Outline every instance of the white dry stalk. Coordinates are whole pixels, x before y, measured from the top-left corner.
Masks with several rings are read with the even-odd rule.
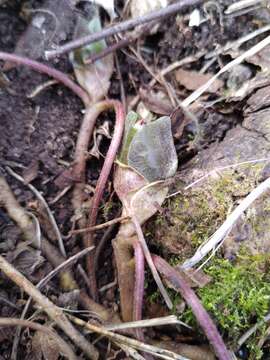
[[[171,315],[169,316],[156,318],[143,320],[128,322],[118,324],[114,324],[106,326],[104,327],[108,330],[113,331],[125,329],[129,329],[140,328],[157,326],[168,325],[182,325],[186,327],[191,328],[190,327],[181,321],[177,319],[176,315]]]
[[[62,255],[66,258],[66,253],[62,237],[60,231],[58,227],[55,219],[46,201],[39,191],[31,184],[25,182],[24,178],[19,175],[12,170],[11,168],[7,167],[6,168],[6,169],[10,175],[11,175],[26,186],[33,192],[45,209],[48,217],[53,228],[58,242],[59,249]]]
[[[225,10],[225,14],[228,15],[233,13],[247,8],[252,6],[260,4],[264,2],[264,0],[241,0],[237,2],[232,4]]]
[[[269,35],[257,44],[227,64],[217,73],[203,85],[196,90],[191,94],[184,100],[182,101],[181,106],[183,107],[187,107],[197,100],[216,80],[219,76],[232,68],[237,65],[241,63],[246,59],[254,55],[270,44],[270,35]]]
[[[116,342],[115,344],[119,346],[125,353],[135,360],[145,360],[145,358],[141,355],[134,349],[126,345],[122,344]]]
[[[270,313],[268,313],[263,319],[253,326],[245,333],[243,334],[237,342],[237,347],[238,349],[247,341],[249,337],[253,335],[261,325],[270,321]]]
[[[234,210],[227,218],[223,224],[219,228],[210,238],[206,243],[199,247],[193,257],[185,261],[181,268],[187,269],[193,267],[199,263],[209,252],[216,248],[217,245],[221,243],[230,232],[232,227],[237,221],[243,213],[257,199],[266,191],[270,189],[270,178],[268,178],[253,190]]]
[[[158,358],[169,360],[191,360],[178,354],[172,351],[155,346],[151,345],[145,343],[129,337],[110,331],[103,327],[97,326],[88,322],[82,320],[71,315],[67,315],[74,323],[100,335],[107,337],[115,343],[122,344],[126,345],[137,350],[151,354]]]
[[[263,158],[259,159],[249,160],[246,161],[220,167],[215,168],[196,180],[189,184],[183,189],[182,189],[171,194],[166,197],[166,199],[173,197],[183,192],[183,190],[185,191],[191,188],[200,183],[207,178],[216,174],[222,171],[241,166],[255,163],[262,162],[270,161],[270,158]]]

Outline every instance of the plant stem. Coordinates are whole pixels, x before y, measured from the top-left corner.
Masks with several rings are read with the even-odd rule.
[[[232,355],[226,347],[213,321],[207,312],[202,305],[199,299],[195,293],[186,282],[182,277],[180,273],[171,266],[163,259],[158,256],[154,255],[152,257],[155,264],[160,273],[163,274],[166,279],[170,281],[174,288],[178,290],[186,302],[191,308],[198,322],[204,331],[206,336],[213,347],[216,355],[220,360],[231,360],[233,359]]]
[[[78,85],[74,82],[64,73],[49,66],[29,58],[3,52],[0,51],[0,60],[14,62],[20,65],[24,65],[29,67],[41,73],[43,73],[55,79],[63,84],[70,89],[79,97],[80,97],[86,107],[88,105],[90,100],[88,94]]]
[[[104,107],[110,108],[114,108],[116,115],[116,120],[113,137],[106,156],[99,178],[97,182],[96,189],[92,201],[89,217],[88,223],[88,227],[95,226],[97,217],[99,205],[105,188],[105,186],[112,168],[117,152],[121,142],[122,136],[124,130],[125,116],[122,104],[118,101],[114,100],[107,100],[103,102]],[[91,286],[91,296],[95,299],[97,299],[97,290],[96,279],[94,269],[94,257],[91,253],[87,258],[87,268],[90,282]],[[92,232],[85,235],[85,247],[88,247],[94,245],[94,237]]]
[[[55,50],[45,52],[45,58],[50,59],[54,58],[54,57],[76,49],[86,45],[108,37],[116,34],[122,32],[129,30],[135,27],[140,25],[145,24],[154,20],[162,19],[180,11],[184,10],[186,7],[200,4],[203,0],[183,0],[168,6],[159,10],[151,12],[143,16],[132,19],[127,20],[104,29],[100,32],[88,35],[78,39],[72,41]]]
[[[139,242],[143,250],[146,260],[154,278],[157,285],[169,309],[172,309],[173,305],[163,284],[158,273],[145,240],[141,226],[135,215],[131,214],[131,219],[138,237]]]
[[[135,284],[134,288],[133,309],[133,321],[143,320],[142,319],[143,298],[144,292],[144,254],[141,246],[139,242],[137,240],[133,245],[134,249],[135,265]],[[141,341],[144,341],[144,338],[142,329],[137,329],[135,330],[136,338]]]
[[[75,234],[79,234],[89,232],[91,232],[109,227],[109,226],[114,225],[118,223],[123,222],[129,219],[129,217],[127,216],[121,216],[108,221],[104,223],[100,224],[90,227],[83,228],[81,229],[71,230],[70,234],[72,235]]]

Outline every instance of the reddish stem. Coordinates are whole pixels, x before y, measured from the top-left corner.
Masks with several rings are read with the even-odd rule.
[[[118,101],[114,100],[107,100],[102,103],[108,108],[114,108],[116,115],[116,119],[115,128],[112,140],[109,148],[97,183],[95,192],[92,201],[91,209],[90,211],[88,225],[90,227],[95,225],[97,217],[99,205],[105,188],[105,186],[112,168],[118,149],[120,145],[124,128],[125,116],[122,104]],[[98,298],[97,297],[97,290],[96,279],[94,269],[94,256],[88,256],[87,263],[87,268],[90,282],[91,286],[91,294],[94,299]],[[88,247],[88,244],[94,244],[94,239],[93,232],[85,235],[85,247]]]
[[[137,240],[133,245],[134,249],[135,265],[135,285],[134,289],[133,310],[133,321],[141,320],[142,318],[143,297],[144,291],[144,254],[141,246],[139,242]],[[143,333],[141,329],[136,329],[135,333],[136,333],[137,340],[144,341],[144,338]]]
[[[41,73],[43,73],[55,79],[63,84],[70,89],[79,97],[80,97],[83,102],[87,107],[90,100],[88,95],[83,89],[70,79],[67,75],[62,72],[44,64],[36,61],[29,58],[20,56],[15,54],[11,54],[0,51],[0,58],[1,60],[13,62],[20,65],[24,65],[29,67]]]
[[[204,331],[209,341],[212,345],[216,355],[220,360],[232,360],[232,356],[223,341],[213,321],[207,312],[202,305],[199,299],[195,293],[186,282],[182,277],[180,273],[171,266],[163,259],[158,256],[154,255],[152,257],[155,264],[160,273],[164,275],[164,276],[180,293],[186,302],[191,308],[198,322]]]

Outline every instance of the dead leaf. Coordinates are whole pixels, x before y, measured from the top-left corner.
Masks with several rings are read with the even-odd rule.
[[[270,46],[267,46],[252,56],[247,58],[246,61],[247,62],[249,63],[260,67],[262,71],[266,72],[270,70]]]
[[[86,62],[90,56],[104,50],[107,46],[105,40],[103,39],[76,50],[70,54],[70,60],[74,68],[74,71],[78,82],[88,93],[92,102],[96,102],[102,99],[107,93],[110,86],[110,80],[114,67],[112,53],[96,61],[92,64],[86,64]],[[93,5],[90,13],[92,17],[88,19],[78,14],[76,29],[75,27],[74,39],[87,35],[93,34],[102,30],[101,22],[99,17],[99,13],[97,7]]]
[[[114,20],[117,16],[115,12],[114,5],[114,0],[87,0],[93,3],[97,4],[103,7],[107,12],[110,16],[111,20]]]
[[[57,300],[58,306],[59,306],[63,308],[75,310],[78,308],[78,304],[80,292],[78,289],[76,289],[74,290],[60,294],[59,298],[58,296],[58,302]]]
[[[169,115],[173,110],[173,108],[170,101],[166,95],[161,91],[156,92],[147,90],[145,89],[141,89],[140,92],[140,96],[146,108],[152,112],[161,115]]]
[[[180,85],[184,86],[187,89],[192,91],[197,89],[203,85],[209,80],[212,78],[213,74],[202,74],[198,72],[180,69],[175,72],[176,79]],[[223,85],[223,81],[219,79],[218,79],[214,81],[214,83],[206,90],[211,93],[216,93]]]
[[[32,358],[39,360],[43,359],[43,358],[47,360],[58,360],[60,353],[61,348],[60,347],[56,340],[47,334],[39,331],[36,331],[34,336],[32,340]]]
[[[26,277],[30,277],[36,270],[38,268],[43,264],[44,260],[44,259],[41,255],[41,251],[39,250],[33,249],[32,247],[28,246],[26,242],[22,242],[17,245],[16,249],[7,253],[7,260],[15,266],[17,270],[23,273]]]
[[[33,160],[30,164],[25,170],[24,168],[23,175],[24,181],[28,184],[32,182],[33,180],[37,178],[39,169],[39,161],[37,160]]]
[[[131,0],[130,7],[131,14],[132,18],[142,16],[152,11],[157,10],[163,8],[167,6],[168,2],[167,0],[142,0],[144,1],[138,0]]]

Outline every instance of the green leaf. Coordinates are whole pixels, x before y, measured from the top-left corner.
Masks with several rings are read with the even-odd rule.
[[[171,122],[169,117],[164,116],[155,121],[141,127],[134,135],[129,147],[128,156],[128,165],[132,167],[146,178],[149,182],[165,179],[174,175],[177,169],[178,161],[171,130]]]
[[[136,112],[132,111],[131,111],[127,114],[125,122],[125,130],[123,139],[122,144],[122,146],[119,158],[120,162],[127,165],[128,161],[127,157],[128,155],[129,148],[132,140],[134,136],[138,130],[137,130],[135,125],[139,118],[139,116]]]

